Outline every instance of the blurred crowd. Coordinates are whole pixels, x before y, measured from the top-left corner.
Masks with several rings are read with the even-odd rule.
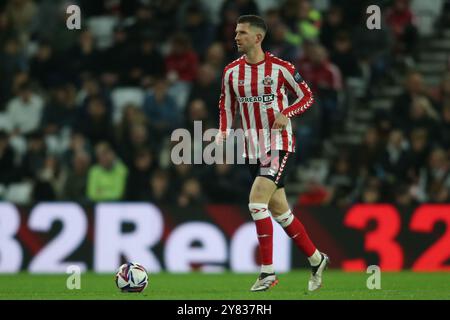
[[[316,104],[304,117],[295,121],[294,126],[298,141],[297,164],[307,163],[320,143],[331,138],[346,120],[350,96],[356,96],[358,103],[365,103],[375,97],[377,88],[393,81],[391,69],[401,70],[405,78],[404,92],[394,99],[391,111],[377,114],[361,145],[340,151],[336,159],[330,159],[330,166],[325,181],[308,181],[299,203],[346,205],[357,202],[394,202],[406,206],[421,202],[444,202],[449,200],[450,176],[450,74],[445,73],[440,86],[434,89],[425,86],[421,73],[415,70],[420,39],[415,16],[408,0],[287,0],[283,1],[261,0],[126,0],[74,0],[81,8],[82,30],[70,30],[66,28],[68,2],[61,0],[0,0],[0,199],[25,204],[42,201],[76,201],[83,203],[102,201],[150,201],[160,204],[196,205],[208,202],[223,203],[246,203],[251,182],[246,167],[226,164],[206,165],[174,165],[170,160],[170,135],[175,128],[185,128],[193,132],[193,121],[202,121],[202,129],[215,128],[218,123],[218,105],[223,67],[237,57],[234,39],[236,19],[243,14],[257,14],[265,17],[269,30],[263,46],[275,55],[292,62],[310,85],[316,97]],[[380,5],[382,13],[382,29],[370,31],[366,26],[366,7],[371,4]],[[442,15],[435,22],[441,27],[449,27],[449,4],[444,0]]]

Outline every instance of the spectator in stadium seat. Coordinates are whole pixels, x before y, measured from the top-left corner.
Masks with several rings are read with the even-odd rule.
[[[390,184],[394,184],[397,182],[405,179],[407,172],[407,168],[405,164],[407,163],[407,141],[405,141],[404,135],[402,131],[398,129],[395,129],[391,131],[388,142],[383,152],[379,161],[379,167],[382,171],[381,177],[386,183]]]
[[[441,32],[450,27],[450,1],[448,0],[444,0],[443,2],[442,0],[441,15],[436,24],[437,29]]]
[[[357,201],[361,203],[372,204],[381,202],[381,197],[379,188],[374,187],[372,186],[368,186],[363,189],[361,197],[359,201]]]
[[[169,52],[165,58],[165,62],[167,73],[167,78],[170,83],[170,91],[177,104],[177,110],[184,111],[192,84],[197,77],[199,60],[197,53],[193,50],[191,41],[187,35],[183,33],[177,33],[170,39]]]
[[[161,78],[157,80],[153,90],[147,93],[144,101],[143,110],[147,118],[152,129],[157,136],[155,139],[159,140],[168,135],[176,128],[179,126],[180,122],[179,114],[176,103],[168,91],[168,83],[166,79]]]
[[[30,75],[32,79],[37,80],[42,87],[47,90],[59,84],[64,80],[62,72],[63,66],[60,62],[58,57],[55,54],[49,42],[42,40],[39,44],[36,54],[30,59]]]
[[[414,56],[419,37],[418,31],[415,25],[415,16],[410,7],[410,0],[394,0],[393,5],[387,9],[386,16],[386,22],[394,34],[396,41],[394,52],[400,54]]]
[[[387,28],[375,29],[369,29],[361,26],[361,24],[365,24],[365,20],[367,19],[365,11],[367,7],[366,6],[360,15],[361,15],[361,23],[356,24],[352,31],[352,40],[355,53],[360,61],[361,64],[366,66],[370,73],[369,83],[367,87],[368,89],[366,94],[367,98],[371,98],[376,94],[373,89],[378,87],[383,79],[389,75],[389,69],[393,63],[391,53],[394,40],[390,32]],[[353,5],[358,6],[360,1],[352,1]],[[383,18],[380,24],[384,25]],[[352,25],[349,21],[349,25]],[[344,10],[347,14],[348,12]]]
[[[281,8],[276,6],[272,6],[264,12],[264,16],[263,17],[265,21],[268,30],[268,34],[267,32],[264,42],[271,38],[270,37],[270,29],[275,26],[281,23],[283,23],[283,19],[282,15]]]
[[[101,142],[95,146],[95,151],[97,160],[97,164],[90,167],[88,175],[87,190],[87,196],[89,200],[94,202],[105,201],[117,201],[122,200],[126,190],[126,181],[128,173],[128,169],[116,155],[114,151],[109,144],[105,142]]]
[[[187,35],[182,33],[178,33],[173,36],[170,41],[170,50],[168,54],[165,58],[166,67],[169,78],[172,78],[176,81],[181,81],[191,83],[196,79],[198,67],[198,56],[193,49],[191,42]]]
[[[285,34],[285,40],[290,44],[294,46],[301,46],[305,40],[318,40],[320,33],[320,29],[322,21],[321,13],[317,10],[313,8],[309,0],[300,0],[295,2],[293,7],[289,9],[293,12],[294,15],[292,20],[287,22],[289,29]],[[285,5],[287,6],[287,2]]]
[[[446,149],[450,149],[450,100],[442,109],[441,115],[441,119],[439,136],[439,140],[442,147]]]
[[[64,180],[64,173],[58,160],[54,155],[49,155],[45,160],[44,165],[36,174],[36,179],[33,190],[33,199],[35,202],[50,201],[55,201],[60,198],[62,191]]]
[[[440,83],[438,87],[431,91],[432,100],[437,104],[438,111],[439,110],[441,110],[444,105],[450,104],[450,72],[446,72],[443,76]]]
[[[22,45],[26,44],[29,39],[32,32],[33,20],[38,11],[38,7],[33,0],[11,0],[13,1],[8,1],[5,7],[5,13],[8,19],[11,23],[12,28],[17,35],[19,40]]]
[[[85,153],[91,156],[93,155],[92,147],[86,137],[80,132],[76,131],[72,131],[71,134],[68,147],[64,152],[62,156],[62,162],[65,167],[70,167],[73,161],[75,154],[81,153]]]
[[[349,199],[354,187],[355,183],[356,175],[355,177],[356,171],[351,170],[351,166],[349,160],[349,155],[344,152],[340,153],[338,157],[332,161],[331,169],[326,179],[326,183],[327,187],[331,188],[333,196],[332,203],[339,206],[350,203]]]
[[[95,77],[91,75],[83,76],[82,82],[82,86],[77,98],[77,101],[81,101],[80,102],[79,110],[81,118],[87,117],[89,103],[93,99],[101,98],[106,108],[106,115],[110,120],[112,117],[113,109],[113,105],[110,93],[107,89],[102,86],[99,80]]]
[[[7,112],[8,124],[11,128],[11,131],[16,134],[26,134],[38,129],[41,119],[44,106],[44,101],[38,94],[34,93],[29,82],[26,82],[19,86],[17,96],[9,101],[7,105]]]
[[[38,172],[44,167],[48,154],[48,149],[44,137],[43,133],[40,131],[35,131],[27,134],[27,150],[22,160],[20,169],[22,177],[26,179],[33,179],[37,178]]]
[[[225,56],[224,45],[220,42],[214,42],[207,50],[204,61],[205,62],[203,63],[208,65],[214,69],[216,79],[220,82],[222,74],[222,71],[226,64],[225,61]]]
[[[67,172],[65,178],[62,189],[61,199],[68,201],[74,201],[83,204],[87,203],[88,200],[86,192],[87,188],[87,181],[88,173],[91,162],[91,156],[86,152],[81,150],[73,153],[72,157],[70,160],[69,165],[66,169]]]
[[[220,80],[216,76],[215,70],[212,66],[207,64],[203,64],[199,69],[198,77],[196,81],[193,85],[190,93],[188,101],[188,105],[192,103],[194,100],[201,99],[206,105],[209,114],[211,118],[215,119],[219,119],[219,109],[217,106],[217,96],[220,95],[221,85]]]
[[[276,56],[288,61],[295,61],[298,57],[300,53],[300,48],[289,43],[285,41],[286,32],[288,32],[288,28],[282,20],[279,8],[272,8],[267,10],[265,14],[265,19],[267,27],[267,33],[265,37],[263,45],[263,49],[270,52]]]
[[[145,125],[149,131],[149,121],[142,108],[137,106],[132,103],[128,103],[123,109],[123,114],[120,123],[117,127],[117,133],[116,138],[119,143],[121,147],[125,147],[130,144],[130,136],[131,128],[135,125]]]
[[[172,191],[170,180],[170,176],[169,172],[165,170],[157,169],[152,175],[150,181],[150,196],[149,200],[153,202],[158,205],[165,205],[174,203],[174,196],[172,196],[176,193]]]
[[[76,130],[81,132],[85,136],[93,146],[101,141],[106,141],[110,143],[114,143],[114,133],[112,124],[109,117],[107,113],[107,109],[104,101],[101,97],[97,96],[98,97],[92,97],[88,103],[87,112],[86,117],[81,117],[79,118],[75,127]]]
[[[383,192],[381,191],[385,189],[390,191],[385,183],[384,183],[378,178],[374,176],[370,176],[360,182],[361,186],[358,187],[354,196],[357,203],[378,203],[384,201],[387,195],[389,195],[389,191]]]
[[[177,204],[181,207],[199,206],[204,205],[207,201],[205,194],[202,190],[200,182],[197,178],[191,177],[184,182],[181,188],[180,193],[177,200]]]
[[[201,99],[194,99],[188,106],[186,110],[185,123],[185,127],[190,131],[192,136],[194,133],[194,126],[196,121],[201,123],[203,132],[210,128],[214,128],[214,124],[211,120],[212,117],[209,114],[205,101]]]
[[[305,184],[305,191],[301,193],[298,197],[297,202],[298,200],[298,205],[303,206],[310,206],[325,205],[331,201],[332,193],[322,184],[319,181],[316,177],[309,177]]]
[[[157,166],[155,162],[154,156],[152,152],[148,149],[141,149],[134,154],[133,162],[131,166],[129,166],[130,170],[127,179],[126,195],[125,199],[129,201],[149,201],[150,185],[150,179],[154,170]]]
[[[350,32],[349,28],[344,18],[344,14],[341,7],[335,6],[331,6],[327,12],[323,23],[320,30],[320,40],[326,49],[331,52],[333,50],[337,35]]]
[[[0,47],[2,50],[5,43],[5,42],[10,36],[11,31],[11,27],[10,22],[4,11],[5,10],[0,9]]]
[[[376,164],[380,157],[383,150],[383,144],[380,138],[377,128],[372,127],[367,129],[362,142],[360,146],[358,146],[356,154],[358,159],[357,161],[359,170],[357,171],[364,177],[371,175],[375,175],[376,171]]]
[[[9,135],[4,131],[0,129],[0,166],[1,170],[0,171],[0,184],[7,185],[17,180],[18,176],[17,167],[15,161],[15,154],[13,149],[9,143]]]
[[[395,98],[392,105],[390,109],[390,115],[394,125],[396,126],[403,122],[405,115],[410,114],[410,108],[412,105],[412,101],[417,97],[425,95],[426,96],[427,91],[424,83],[422,74],[419,72],[413,71],[407,74],[404,84],[404,89],[402,93]]]
[[[134,163],[136,162],[136,158],[141,151],[139,150],[145,149],[143,150],[149,149],[160,150],[161,144],[156,142],[152,143],[150,134],[149,133],[148,126],[144,123],[136,123],[132,124],[129,130],[127,138],[121,145],[121,149],[120,151],[121,157],[127,165],[129,167],[133,167]]]
[[[435,182],[430,186],[429,195],[429,200],[427,200],[431,203],[442,204],[448,204],[450,200],[450,191],[448,186],[446,186],[441,182]]]
[[[96,75],[100,70],[102,63],[101,56],[100,52],[96,49],[95,42],[92,32],[88,29],[83,29],[79,35],[79,38],[77,44],[66,52],[65,56],[70,57],[66,62],[67,66],[67,71],[70,77],[74,81],[78,81],[88,74],[92,74]]]
[[[213,41],[215,31],[214,27],[208,20],[202,7],[197,3],[191,3],[187,8],[186,12],[181,29],[189,36],[193,44],[194,49],[201,59],[203,58],[206,51]]]
[[[172,36],[176,29],[174,26],[179,26],[179,21],[180,17],[179,12],[180,5],[185,1],[179,0],[165,0],[153,5],[155,12],[154,16],[156,23],[160,30],[160,40],[164,41]]]
[[[318,92],[319,94],[323,91],[332,91],[336,92],[342,89],[342,80],[340,70],[328,60],[328,53],[324,47],[316,42],[306,42],[304,53],[297,62],[297,66],[300,71],[303,78],[307,81],[310,86],[312,91]]]
[[[383,7],[384,0],[332,0],[331,3],[335,6],[340,8],[344,14],[345,20],[349,26],[357,26],[364,25],[366,21],[367,17],[366,11],[368,6],[372,4],[375,4]]]
[[[62,84],[51,90],[51,98],[48,104],[45,106],[41,122],[41,126],[46,134],[58,134],[62,128],[73,128],[78,118],[78,111],[75,100],[76,96],[76,89],[73,85],[67,84]]]
[[[271,30],[275,27],[283,22],[281,15],[280,9],[276,7],[273,7],[265,11],[264,15],[264,19],[267,27],[267,33],[264,40],[267,46],[267,41],[269,44],[272,40]]]
[[[154,84],[157,78],[163,77],[166,71],[164,59],[158,48],[153,36],[146,36],[139,42],[139,46],[137,52],[132,54],[131,58],[126,60],[126,67],[129,71],[125,81],[127,85],[140,86],[145,78],[149,84]]]
[[[193,177],[201,177],[203,173],[203,169],[199,166],[195,166],[191,164],[182,163],[175,165],[171,165],[170,170],[170,178],[171,184],[175,190],[181,190],[184,182]]]
[[[419,96],[413,100],[407,120],[403,125],[404,131],[409,134],[413,129],[418,128],[422,128],[426,129],[429,135],[431,140],[434,141],[439,139],[437,127],[438,128],[439,115],[432,105],[430,101],[427,97],[423,96]]]
[[[311,88],[311,91],[317,95],[316,102],[320,107],[321,115],[321,133],[323,138],[326,138],[331,132],[333,125],[339,117],[338,108],[338,96],[343,87],[342,82],[342,76],[338,67],[329,61],[328,54],[323,46],[314,42],[306,42],[305,47],[304,54],[296,63],[298,69],[305,80]]]
[[[285,35],[287,31],[287,27],[284,24],[280,23],[273,26],[270,30],[268,34],[271,37],[265,41],[265,45],[268,51],[276,56],[288,61],[295,61],[299,55],[299,51],[298,46],[295,46],[285,41]]]
[[[17,74],[25,71],[27,67],[27,62],[26,57],[22,51],[19,44],[17,39],[12,37],[6,38],[4,42],[0,49],[0,79],[2,79],[0,82],[0,111],[4,110],[6,101],[10,99],[13,93],[13,85],[14,79]]]
[[[418,185],[421,190],[419,194],[426,195],[420,200],[427,201],[432,198],[432,192],[441,191],[441,186],[446,188],[450,188],[450,165],[447,154],[442,148],[436,148],[432,150],[429,156],[427,166],[422,168],[420,172]]]
[[[256,0],[225,0],[223,4],[222,5],[221,12],[221,16],[223,16],[224,11],[225,11],[230,7],[235,7],[238,11],[239,15],[246,15],[251,14],[258,15],[259,13],[259,8],[257,2],[254,1]]]
[[[150,5],[142,4],[136,10],[134,14],[135,18],[132,24],[126,27],[126,31],[130,38],[130,43],[138,43],[143,36],[152,35],[156,36],[156,41],[160,42],[166,39],[163,33],[161,25],[159,25],[156,16],[156,9]]]
[[[336,65],[339,69],[344,79],[353,78],[359,78],[363,75],[359,66],[357,57],[353,50],[352,43],[349,34],[344,32],[336,35],[330,56],[330,61]]]
[[[223,45],[226,57],[226,61],[231,61],[237,58],[235,47],[236,47],[235,40],[235,34],[236,22],[240,14],[238,7],[235,5],[228,5],[221,10],[221,16],[222,18],[216,30],[216,39],[220,41]]]
[[[237,171],[229,164],[224,163],[222,164],[215,164],[209,167],[204,179],[201,179],[203,188],[205,191],[209,200],[215,203],[222,203],[226,204],[235,202],[244,204],[247,200],[246,193],[246,187],[242,185],[239,180],[240,178]]]
[[[67,4],[62,0],[41,0],[37,2],[39,6],[38,11],[33,18],[32,26],[32,37],[36,39],[47,39],[55,54],[59,55],[60,53],[64,53],[76,44],[78,37],[78,32],[67,28],[61,28],[61,26],[65,26],[68,16],[66,12]],[[82,3],[84,4],[79,4],[82,9],[82,17],[84,20],[88,16],[86,4],[88,3]]]
[[[394,200],[394,204],[402,209],[404,208],[406,209],[415,207],[420,204],[413,198],[413,197],[410,190],[410,186],[406,184],[401,184],[396,187],[394,192],[393,194]]]
[[[391,117],[389,112],[385,110],[376,110],[374,113],[375,118],[374,121],[374,125],[378,131],[380,143],[384,146],[386,145],[389,139],[390,132],[391,132],[393,128],[392,117]]]
[[[423,166],[426,166],[427,160],[430,153],[431,147],[428,131],[423,128],[415,128],[409,135],[409,143],[410,147],[407,153],[407,160],[405,164],[407,167],[408,173],[408,181],[418,181],[420,171]]]
[[[102,83],[108,87],[112,87],[118,85],[126,85],[129,69],[130,71],[129,65],[134,62],[134,57],[130,58],[133,52],[131,42],[130,44],[129,36],[123,26],[119,25],[114,28],[113,35],[113,42],[111,47],[105,49],[101,52],[102,60],[102,65],[100,75]]]

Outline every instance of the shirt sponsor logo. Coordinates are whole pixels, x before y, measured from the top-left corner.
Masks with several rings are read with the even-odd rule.
[[[275,99],[275,95],[273,94],[268,94],[259,96],[243,97],[239,97],[238,100],[241,103],[256,103],[254,102],[263,103],[269,103],[274,101]]]

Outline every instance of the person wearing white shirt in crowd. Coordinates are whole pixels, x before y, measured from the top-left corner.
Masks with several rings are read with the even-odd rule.
[[[7,105],[6,114],[8,122],[9,131],[14,134],[26,134],[38,129],[42,116],[44,105],[43,99],[32,91],[29,83],[24,83],[19,88],[17,96],[9,101]]]

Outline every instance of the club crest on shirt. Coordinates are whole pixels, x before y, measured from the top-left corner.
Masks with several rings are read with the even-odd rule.
[[[262,82],[264,86],[270,86],[274,83],[273,79],[269,76],[266,76],[263,80]]]
[[[245,85],[245,81],[243,80],[239,80],[238,83],[239,86],[244,86]]]

